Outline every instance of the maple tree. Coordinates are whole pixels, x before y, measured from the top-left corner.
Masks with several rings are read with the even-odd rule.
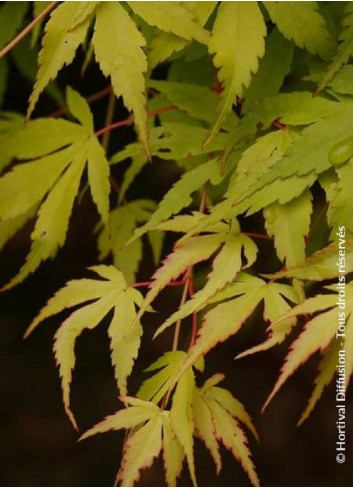
[[[337,369],[338,294],[335,279],[343,274],[347,299],[345,317],[346,384],[353,372],[353,283],[348,275],[353,271],[353,216],[350,197],[353,179],[353,64],[353,11],[351,2],[31,2],[7,2],[0,9],[0,104],[6,92],[9,58],[34,85],[25,113],[8,110],[0,112],[0,249],[27,223],[34,221],[30,250],[22,267],[10,281],[2,285],[3,292],[22,282],[64,245],[74,204],[89,190],[99,217],[94,233],[98,250],[97,262],[80,278],[70,279],[44,306],[25,333],[26,338],[43,320],[74,307],[55,334],[54,352],[61,379],[64,408],[75,429],[79,429],[70,406],[70,388],[75,362],[75,342],[83,330],[96,328],[109,314],[108,334],[117,389],[124,407],[81,435],[81,439],[112,430],[126,430],[122,462],[115,482],[131,487],[162,452],[167,484],[175,487],[185,460],[194,486],[197,482],[193,438],[200,438],[211,454],[218,474],[221,468],[220,444],[230,451],[256,487],[260,482],[250,451],[247,432],[258,439],[256,428],[243,404],[227,390],[219,386],[225,375],[216,372],[202,384],[197,381],[212,348],[236,334],[260,306],[268,327],[266,340],[239,354],[237,358],[267,350],[283,342],[299,321],[299,330],[264,408],[288,379],[316,351],[323,353],[313,391],[299,423],[307,419]],[[180,302],[162,324],[157,317],[155,335],[169,334],[171,347],[146,370],[148,376],[137,392],[130,392],[128,381],[140,349],[149,347],[143,341],[143,315],[154,312],[153,303],[164,288],[180,287]],[[55,81],[61,69],[74,62],[77,50],[83,53],[82,77],[90,63],[97,63],[109,85],[87,99],[68,85],[64,92]],[[182,175],[158,203],[130,191],[137,176],[150,165],[161,167],[174,160]],[[110,152],[109,135],[127,124],[134,127],[136,139],[117,152]],[[263,239],[270,241],[277,259],[270,275],[256,266]],[[110,100],[105,126],[96,130],[95,113],[89,102],[106,95]],[[142,282],[136,280],[146,250],[146,235],[157,270]],[[38,114],[37,103],[44,91],[61,107],[54,114]],[[112,108],[118,98],[131,114],[127,119],[114,121]],[[245,230],[247,217],[256,214],[263,218],[264,229]],[[344,273],[336,266],[340,249],[338,236],[345,241]],[[319,219],[328,227],[323,240],[313,240]],[[314,189],[322,188],[326,201],[320,210]],[[114,169],[129,160],[129,165],[118,182]],[[29,57],[38,60],[38,70],[27,66]],[[156,68],[163,65],[166,76],[156,78]],[[166,234],[173,245],[168,251],[163,243]],[[207,274],[200,273],[199,264],[206,266]],[[29,11],[34,20],[27,25]]]

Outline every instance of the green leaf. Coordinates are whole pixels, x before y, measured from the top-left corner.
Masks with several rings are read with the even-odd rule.
[[[147,70],[147,62],[146,57],[142,49],[145,45],[145,40],[128,14],[119,2],[100,2],[97,8],[97,15],[94,32],[93,42],[96,59],[104,75],[110,76],[114,92],[118,97],[122,96],[124,103],[128,110],[133,111],[141,142],[148,157],[150,158],[150,153],[148,140],[146,104],[145,95],[145,84],[144,75]]]
[[[280,33],[277,28],[274,28],[266,39],[265,54],[259,63],[259,69],[253,76],[249,87],[244,91],[245,107],[245,112],[255,102],[271,96],[277,95],[283,83],[284,79],[289,73],[293,55],[294,48],[293,44],[285,39]]]
[[[177,321],[184,318],[205,306],[210,298],[227,284],[233,281],[240,270],[242,266],[242,254],[243,252],[247,260],[246,268],[250,266],[254,263],[257,253],[257,248],[254,242],[248,236],[241,234],[236,235],[230,235],[226,237],[223,245],[213,262],[213,267],[207,278],[207,282],[203,289],[199,290],[190,300],[186,302],[160,326],[154,336],[156,336]]]
[[[220,342],[224,341],[237,332],[252,313],[263,298],[265,282],[260,283],[259,288],[253,288],[250,292],[218,305],[213,308],[204,316],[202,325],[199,331],[195,344],[189,351],[182,366],[176,375],[176,379],[188,368]],[[234,316],[234,311],[238,312]]]
[[[307,405],[299,420],[298,425],[299,426],[308,418],[316,405],[321,396],[324,389],[331,381],[335,375],[338,356],[338,343],[335,338],[331,343],[328,348],[324,350],[319,366],[317,378],[315,380],[315,386]]]
[[[327,28],[324,19],[318,11],[318,6],[317,2],[312,1],[297,3],[299,2],[286,2],[286,4],[277,1],[271,2],[266,2],[263,3],[270,15],[271,19],[286,38],[294,41],[297,46],[306,49],[313,54],[318,54],[325,60],[329,58],[334,48],[334,41]]]
[[[265,49],[264,39],[266,32],[266,27],[260,10],[255,2],[224,2],[219,7],[209,44],[209,53],[215,54],[214,61],[215,66],[219,68],[218,76],[224,87],[216,113],[208,135],[205,141],[205,145],[209,143],[218,132],[224,119],[231,109],[237,95],[241,96],[244,88],[250,84],[252,74],[258,70],[258,59],[264,55]]]
[[[153,417],[141,428],[128,438],[125,444],[121,467],[117,477],[117,482],[121,481],[121,487],[132,487],[134,482],[138,480],[141,469],[149,468],[152,464],[154,459],[158,456],[162,448],[162,426],[163,422],[162,415],[158,414]]]
[[[159,371],[144,381],[136,395],[138,398],[156,403],[157,405],[163,397],[168,391],[171,386],[170,382],[173,376],[182,363],[185,357],[185,352],[179,351],[165,352],[159,359],[148,367],[145,371],[148,372],[153,371],[158,369]]]
[[[336,169],[336,172],[338,176],[338,181],[334,184],[329,196],[328,195],[329,205],[327,213],[328,224],[332,227],[332,231],[331,235],[333,239],[340,226],[344,225],[347,231],[353,233],[353,217],[350,202],[350,190],[353,184],[353,160],[351,159],[348,163]]]
[[[210,122],[213,120],[219,97],[216,93],[207,87],[203,87],[195,84],[174,82],[168,81],[150,80],[148,85],[166,96],[170,102],[181,110],[186,112],[191,117],[205,121]],[[237,124],[237,119],[235,115],[231,113],[226,120],[222,122],[222,128],[231,129]]]
[[[274,396],[292,374],[313,354],[320,349],[323,352],[327,349],[337,333],[339,313],[340,309],[338,305],[338,294],[330,294],[326,295],[319,295],[308,299],[281,316],[277,321],[279,321],[300,315],[312,314],[319,311],[325,311],[308,321],[299,337],[294,341],[282,367],[280,375],[273,389],[265,403],[263,409],[265,409]],[[328,373],[325,366],[323,375],[324,379],[319,378],[318,385],[315,391],[307,409],[310,410],[304,412],[304,419],[309,413],[321,392],[325,384]],[[346,295],[349,299],[346,302],[345,318],[351,317],[353,310],[353,302],[351,298],[352,284],[346,284]]]
[[[302,364],[314,353],[318,350],[323,351],[328,345],[335,334],[337,329],[337,309],[333,309],[324,313],[308,322],[303,332],[293,344],[291,348],[291,352],[287,356],[279,377],[271,393],[266,401],[263,409],[265,409],[271,400],[280,388],[293,373]]]
[[[98,246],[100,253],[99,259],[103,259],[112,254],[115,266],[123,272],[128,283],[132,283],[135,279],[136,273],[143,255],[143,245],[141,237],[128,244],[126,243],[131,239],[136,228],[139,224],[148,220],[156,207],[155,203],[146,199],[139,199],[118,207],[111,212],[109,218],[109,234],[103,226],[99,227],[100,232],[98,236]],[[148,236],[151,239],[150,233]]]
[[[154,228],[160,223],[168,219],[173,215],[177,213],[184,208],[189,206],[192,202],[191,194],[196,191],[209,180],[217,180],[220,176],[220,169],[219,162],[214,159],[200,165],[194,169],[183,174],[182,176],[165,195],[158,207],[146,224],[135,231],[134,238],[135,239]]]
[[[164,31],[172,33],[187,40],[191,40],[194,39],[204,44],[206,44],[208,40],[208,32],[201,27],[194,19],[193,15],[179,2],[173,2],[173,3],[161,1],[157,3],[149,3],[137,1],[127,2],[132,9],[132,10],[149,24],[155,26]]]
[[[173,398],[173,402],[170,414],[171,425],[173,430],[184,450],[188,464],[190,475],[194,486],[197,486],[196,479],[194,462],[193,437],[194,428],[192,407],[194,388],[195,390],[195,381],[192,369],[189,369],[180,377]]]
[[[208,399],[208,405],[211,411],[215,426],[217,437],[233,455],[235,459],[239,461],[245,471],[248,475],[251,482],[255,487],[260,485],[248,446],[248,441],[245,434],[234,417],[217,402],[212,399]]]
[[[206,389],[204,384],[203,389],[207,398],[213,399],[217,402],[230,414],[235,418],[245,425],[252,433],[257,440],[259,440],[258,434],[250,416],[246,410],[243,404],[235,398],[233,396],[228,390],[215,386],[211,386]]]
[[[139,303],[143,300],[138,291],[128,288],[124,293],[119,295],[116,299],[114,310],[114,314],[108,329],[108,334],[110,338],[111,358],[114,367],[115,377],[120,391],[123,395],[127,395],[127,379],[133,368],[140,347],[142,332],[142,327],[139,322],[130,332],[130,326],[136,316],[136,312],[135,303]],[[140,295],[137,301],[136,294]]]
[[[15,166],[11,171],[3,176],[0,180],[0,215],[1,219],[5,220],[19,216],[26,212],[41,201],[45,195],[72,160],[81,147],[79,143],[68,147],[57,153],[23,164]]]
[[[102,421],[87,431],[80,437],[79,442],[94,435],[111,431],[116,431],[122,429],[130,429],[147,421],[159,413],[159,408],[154,404],[150,403],[146,403],[146,405],[128,407],[118,411],[113,415],[108,416]],[[129,398],[120,398],[124,401],[125,400],[129,401]]]
[[[60,179],[59,179],[38,211],[38,218],[36,222],[35,227],[31,235],[32,243],[31,249],[24,264],[16,276],[9,281],[1,290],[7,290],[21,282],[37,269],[41,262],[53,257],[59,248],[64,244],[72,209],[86,161],[86,152],[84,146],[78,149],[71,164]]]
[[[49,82],[57,76],[57,74],[62,67],[71,63],[79,46],[84,42],[90,23],[91,16],[98,2],[73,2],[71,3],[62,3],[51,13],[50,18],[45,27],[45,34],[43,38],[41,51],[38,60],[39,66],[35,85],[29,100],[29,104],[27,114],[28,119],[33,111],[39,97]]]
[[[313,254],[301,263],[297,265],[289,267],[282,271],[269,275],[265,275],[269,278],[276,279],[284,277],[293,278],[304,280],[320,281],[335,278],[342,272],[338,268],[337,264],[339,253],[339,244],[334,242]],[[345,268],[345,275],[353,270],[353,245],[352,241],[346,241]]]
[[[179,276],[189,267],[208,259],[217,249],[224,240],[224,236],[220,235],[208,235],[192,238],[185,242],[166,258],[163,264],[155,273],[153,277],[153,281],[140,309],[138,316],[139,319],[153,301],[161,290],[171,281]]]
[[[274,203],[264,209],[265,225],[268,234],[274,237],[274,241],[278,258],[289,266],[295,265],[305,260],[305,237],[308,236],[310,227],[310,219],[312,211],[312,196],[308,189],[299,197],[285,204]]]
[[[277,283],[269,282],[266,286],[264,293],[264,310],[263,317],[265,321],[270,321],[271,325],[267,328],[268,334],[268,338],[263,342],[243,352],[236,356],[236,359],[266,350],[278,344],[283,342],[287,335],[291,332],[292,328],[296,323],[296,318],[289,318],[282,321],[277,321],[277,319],[291,309],[291,308],[287,301],[297,304],[298,300],[297,294],[292,286]]]
[[[183,461],[185,457],[185,453],[183,448],[171,427],[170,416],[166,411],[164,411],[163,422],[163,457],[167,483],[169,487],[176,487],[177,479],[180,475],[182,470]]]
[[[347,63],[350,57],[353,53],[353,13],[352,6],[349,2],[345,9],[345,15],[342,22],[343,30],[340,34],[339,39],[340,43],[336,52],[335,56],[326,73],[319,85],[318,90],[319,91],[323,90],[333,77],[340,69],[343,65]]]
[[[263,123],[264,127],[269,127],[274,120],[280,120],[282,123],[290,125],[298,125],[311,124],[325,118],[329,117],[342,110],[341,104],[318,96],[314,98],[311,92],[293,92],[289,93],[282,93],[274,97],[265,98],[261,103],[258,116]]]
[[[217,474],[220,472],[222,465],[217,438],[216,437],[216,432],[211,412],[203,398],[201,389],[194,389],[193,406],[193,417],[196,432],[208,449],[215,463]]]
[[[110,173],[109,163],[106,158],[104,149],[103,148],[96,137],[92,136],[89,143],[87,159],[88,167],[88,178],[93,200],[95,203],[104,224],[108,227],[109,215],[109,203],[110,183],[109,179]]]
[[[66,91],[66,99],[69,110],[72,115],[85,127],[91,132],[95,131],[94,130],[93,117],[91,111],[87,102],[78,92],[74,90],[69,86],[67,86]]]
[[[111,341],[112,361],[115,371],[115,375],[120,391],[126,395],[126,380],[132,369],[139,347],[142,330],[138,320],[133,329],[129,328],[136,317],[135,304],[141,304],[142,298],[138,291],[128,288],[121,272],[111,266],[100,265],[90,268],[105,280],[76,280],[70,282],[53,297],[34,320],[26,332],[27,337],[41,321],[64,310],[89,301],[96,300],[88,305],[84,305],[71,314],[60,327],[56,335],[54,347],[55,355],[62,379],[63,397],[65,409],[72,423],[76,426],[69,404],[72,373],[75,363],[75,356],[74,349],[76,340],[83,330],[95,328],[106,315],[113,309],[114,313],[109,325],[108,332]]]

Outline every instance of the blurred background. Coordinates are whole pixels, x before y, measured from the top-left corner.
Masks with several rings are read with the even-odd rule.
[[[30,322],[51,295],[69,279],[84,277],[86,267],[96,263],[98,254],[93,230],[99,218],[87,192],[80,204],[75,206],[66,243],[53,262],[44,263],[35,274],[13,290],[0,294],[0,485],[13,486],[112,486],[120,463],[123,434],[111,433],[77,443],[78,436],[65,415],[62,405],[60,383],[52,352],[53,337],[65,313],[43,323],[28,340],[24,341],[22,335]],[[309,420],[299,429],[296,424],[312,389],[318,361],[317,354],[289,380],[262,416],[261,408],[275,381],[289,345],[301,326],[297,328],[284,344],[269,351],[236,361],[236,354],[264,339],[266,324],[261,320],[261,307],[239,334],[210,353],[207,358],[205,378],[216,372],[226,373],[224,385],[247,407],[259,431],[260,443],[250,438],[250,445],[262,486],[353,486],[353,394],[351,385],[347,398],[347,462],[339,466],[335,460],[336,422],[335,394],[333,384],[328,388]],[[106,321],[95,330],[81,334],[76,347],[77,362],[72,385],[72,406],[81,432],[120,408],[110,360]],[[131,393],[135,393],[144,378],[143,369],[171,346],[170,336],[166,334],[151,342],[152,334],[167,315],[177,307],[181,290],[175,287],[161,294],[155,306],[159,313],[145,316],[143,347],[129,384]],[[200,486],[249,486],[246,475],[227,451],[223,451],[224,466],[218,478],[208,452],[196,441],[197,474]],[[130,195],[158,200],[178,177],[180,170],[172,161],[146,167],[131,189]],[[29,249],[32,222],[11,240],[0,255],[1,285],[18,271]],[[60,74],[58,80],[58,88],[71,84],[86,97],[108,85],[94,64],[90,65],[84,80],[79,79],[79,69],[83,59],[79,56],[75,63]],[[14,62],[10,60],[9,81],[3,108],[24,113],[32,84]],[[275,260],[271,243],[261,243],[257,265],[262,272],[275,270],[278,264]],[[142,477],[139,486],[164,486],[162,464],[159,459]],[[111,150],[118,150],[134,138],[132,128],[122,128],[111,135]],[[92,104],[97,129],[103,127],[107,105],[107,97]],[[51,113],[58,108],[48,95],[42,95],[35,116]],[[154,269],[150,252],[147,248],[138,279],[148,280]],[[245,229],[261,230],[263,223],[258,215],[243,222]],[[323,240],[326,232],[324,224],[318,224],[314,239]],[[128,117],[123,108],[118,104],[113,120]],[[113,170],[117,181],[128,164],[122,164]],[[181,486],[191,485],[185,468],[180,482]],[[314,195],[318,205],[322,200],[321,192],[315,188]],[[166,241],[163,254],[167,253],[172,243]],[[156,75],[162,79],[165,74],[162,68]],[[187,347],[189,337],[186,333],[184,340]],[[190,326],[186,320],[184,331]]]

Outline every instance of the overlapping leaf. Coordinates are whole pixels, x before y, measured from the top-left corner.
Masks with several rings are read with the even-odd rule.
[[[215,66],[219,68],[218,76],[223,85],[223,90],[213,123],[205,143],[209,143],[218,132],[224,119],[229,113],[237,95],[241,96],[244,88],[250,84],[251,76],[258,68],[258,58],[264,56],[266,27],[260,10],[256,2],[223,2],[219,8],[209,44],[209,50],[211,54],[215,54],[214,61]]]
[[[308,299],[280,317],[277,321],[291,318],[301,315],[311,315],[315,313],[321,313],[308,321],[299,337],[294,341],[286,358],[277,381],[263,408],[265,408],[283,385],[293,373],[317,351],[321,351],[324,355],[320,368],[314,391],[300,421],[304,421],[313,409],[325,386],[332,379],[338,362],[337,349],[346,352],[348,363],[345,373],[345,385],[348,386],[349,379],[352,374],[353,367],[350,354],[353,321],[352,320],[353,305],[352,296],[352,283],[347,283],[344,290],[345,306],[344,310],[340,305],[342,301],[342,293],[340,292],[341,302],[337,293],[316,296]],[[328,286],[332,290],[336,290],[336,286]],[[338,328],[343,323],[343,329]]]
[[[19,272],[4,288],[10,288],[23,280],[38,267],[41,262],[54,256],[59,248],[64,244],[74,201],[78,191],[82,175],[87,161],[89,181],[93,198],[101,215],[103,222],[107,223],[109,204],[109,165],[102,148],[92,132],[93,127],[92,116],[86,102],[81,96],[69,89],[68,94],[68,102],[76,117],[84,122],[85,127],[62,119],[38,119],[14,130],[3,140],[2,151],[7,157],[30,161],[17,165],[0,179],[0,217],[8,237],[27,219],[33,215],[35,210],[39,207],[37,220],[31,236],[33,243],[25,263]]]
[[[55,336],[54,350],[62,381],[64,408],[75,427],[77,425],[70,409],[70,388],[72,373],[75,363],[75,341],[84,329],[94,329],[106,316],[113,309],[113,316],[109,324],[108,333],[110,338],[111,354],[112,363],[115,370],[115,376],[121,393],[125,395],[127,378],[131,372],[140,344],[140,339],[142,331],[141,325],[137,322],[134,328],[130,329],[131,324],[136,319],[136,305],[140,305],[142,297],[138,291],[127,286],[122,273],[112,266],[99,265],[90,269],[99,275],[100,279],[86,279],[70,281],[52,297],[31,324],[27,331],[26,337],[35,329],[40,322],[66,309],[81,305],[62,323]]]

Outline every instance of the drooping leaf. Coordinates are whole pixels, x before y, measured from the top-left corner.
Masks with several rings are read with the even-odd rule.
[[[97,138],[92,137],[89,142],[87,158],[88,170],[88,178],[93,200],[95,203],[104,224],[108,227],[109,213],[109,203],[110,183],[109,178],[110,172],[109,167],[109,163],[106,158],[104,149],[98,142]]]
[[[39,97],[49,82],[54,79],[63,66],[71,63],[75,55],[77,48],[84,42],[90,23],[90,18],[98,2],[67,2],[60,5],[52,12],[50,18],[45,27],[45,33],[42,43],[42,49],[39,55],[39,66],[35,85],[29,101],[27,116],[29,118],[33,111]]]
[[[307,405],[298,423],[299,427],[310,415],[321,396],[324,389],[331,381],[335,374],[338,356],[338,343],[335,338],[331,343],[327,349],[325,349],[319,365],[317,377],[315,380],[315,384],[314,389],[311,395]]]
[[[118,97],[122,96],[124,103],[128,110],[133,111],[141,142],[148,157],[150,158],[150,153],[148,139],[148,133],[146,125],[147,120],[144,75],[147,70],[147,62],[146,57],[142,49],[145,45],[145,40],[128,14],[119,2],[100,2],[97,8],[97,15],[94,32],[93,43],[96,58],[104,75],[110,76],[114,92]]]
[[[330,345],[331,341],[337,333],[339,312],[338,298],[338,294],[329,294],[327,295],[319,295],[313,298],[308,299],[280,317],[277,321],[304,314],[312,314],[319,311],[325,311],[308,321],[299,337],[294,341],[286,358],[275,386],[266,401],[263,408],[264,410],[274,396],[292,374],[314,353],[319,350],[323,351]],[[346,303],[346,318],[351,316],[353,308],[353,302],[350,295],[352,287],[352,284],[346,284],[346,291],[348,299]]]
[[[170,414],[171,426],[173,430],[184,450],[188,464],[190,475],[194,486],[197,486],[196,479],[194,461],[193,437],[194,428],[192,406],[193,398],[193,394],[195,387],[194,375],[192,369],[188,369],[180,378],[173,397],[173,402]]]
[[[337,263],[339,252],[339,245],[337,242],[333,242],[324,248],[318,251],[297,265],[289,267],[282,271],[266,276],[277,279],[284,277],[295,278],[305,280],[320,281],[335,278],[341,273],[338,268]],[[346,242],[345,267],[345,273],[350,273],[353,269],[353,244],[350,240]]]
[[[224,2],[219,7],[209,44],[209,50],[211,54],[215,54],[214,61],[215,66],[219,68],[218,76],[224,87],[216,113],[215,117],[205,143],[209,143],[218,132],[224,119],[230,111],[237,95],[241,96],[244,88],[250,84],[252,74],[258,70],[258,59],[264,55],[265,47],[264,39],[266,32],[266,27],[260,10],[255,2]]]
[[[49,317],[74,306],[95,300],[88,305],[84,305],[71,314],[63,323],[57,332],[54,347],[55,355],[62,379],[63,397],[66,411],[75,426],[75,422],[69,406],[70,388],[72,373],[75,363],[75,356],[74,349],[76,340],[83,330],[95,328],[112,308],[114,312],[108,331],[111,342],[112,360],[119,389],[125,396],[127,378],[131,371],[140,345],[141,327],[138,320],[132,330],[130,327],[136,316],[135,304],[141,304],[141,297],[138,291],[127,287],[123,275],[118,270],[111,266],[99,265],[91,269],[100,276],[101,280],[75,280],[70,282],[52,298],[33,321],[27,331],[25,336],[28,336],[40,322]]]
[[[201,439],[205,444],[211,454],[216,466],[217,475],[220,472],[222,465],[217,438],[216,437],[216,432],[211,412],[203,398],[199,388],[194,390],[193,405],[193,418],[196,432]]]
[[[139,478],[140,470],[148,468],[152,465],[154,458],[157,458],[162,448],[162,428],[163,420],[161,414],[157,414],[148,421],[144,426],[134,433],[127,439],[120,470],[117,477],[117,482],[121,481],[121,487],[132,487]]]
[[[248,441],[245,434],[234,417],[217,402],[213,399],[208,399],[208,405],[211,411],[215,426],[217,437],[233,455],[235,459],[239,461],[254,486],[258,486],[260,485],[256,471],[252,460],[250,451],[248,447]]]
[[[183,461],[185,457],[185,453],[183,448],[171,427],[170,416],[165,410],[163,420],[163,457],[167,483],[169,487],[176,487],[177,479],[180,475],[182,470]]]

